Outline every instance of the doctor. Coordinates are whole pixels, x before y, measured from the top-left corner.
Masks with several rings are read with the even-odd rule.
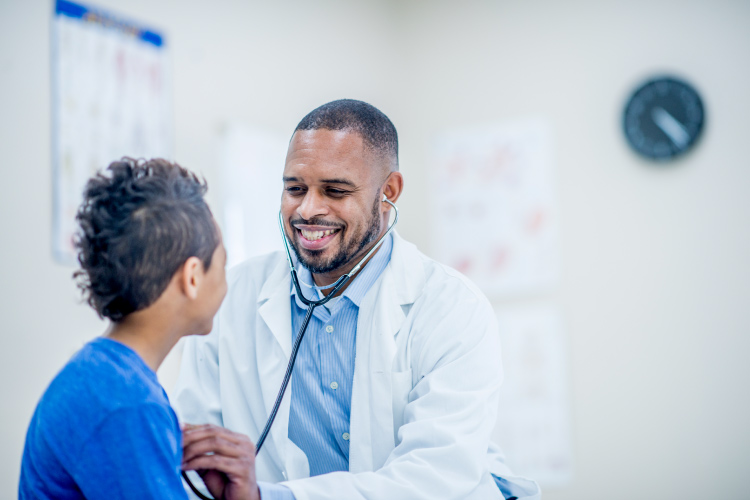
[[[279,252],[248,260],[228,273],[229,292],[208,336],[188,339],[173,403],[183,423],[204,424],[184,431],[184,468],[201,469],[212,493],[229,498],[250,490],[250,498],[297,500],[376,500],[541,498],[535,482],[514,476],[505,465],[498,447],[490,441],[498,409],[498,393],[502,378],[497,327],[492,308],[480,291],[461,274],[424,256],[411,244],[392,232],[365,265],[330,302],[315,309],[299,351],[290,386],[262,451],[254,458],[252,441],[260,435],[282,382],[294,339],[306,311],[292,283],[285,255]],[[395,127],[385,115],[368,103],[341,99],[316,108],[299,123],[289,145],[284,171],[281,213],[284,229],[295,255],[302,291],[310,300],[318,300],[331,290],[325,288],[354,267],[386,231],[391,211],[383,196],[396,203],[403,191],[403,176],[398,170],[398,141]],[[215,460],[241,461],[236,476],[207,472]]]

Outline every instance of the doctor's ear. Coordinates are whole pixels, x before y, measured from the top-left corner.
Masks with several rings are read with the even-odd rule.
[[[403,177],[400,172],[391,172],[385,182],[383,186],[383,194],[387,199],[393,203],[397,203],[396,202],[400,196],[403,189]]]
[[[179,271],[180,275],[178,279],[182,291],[186,296],[192,300],[196,299],[198,295],[198,291],[203,280],[204,274],[203,264],[198,257],[190,257],[185,262]]]

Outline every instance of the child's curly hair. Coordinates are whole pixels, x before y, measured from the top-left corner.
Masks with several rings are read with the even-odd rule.
[[[209,268],[212,256],[221,239],[211,212],[203,197],[207,190],[206,182],[180,166],[162,159],[144,160],[122,158],[89,180],[84,191],[84,200],[76,215],[80,228],[74,239],[81,269],[73,273],[87,302],[99,315],[118,322],[131,313],[149,306],[161,295],[174,275],[190,256],[201,258],[205,269]]]

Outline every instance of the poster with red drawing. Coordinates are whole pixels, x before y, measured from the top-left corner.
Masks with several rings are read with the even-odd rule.
[[[432,255],[438,260],[465,274],[491,297],[524,296],[551,291],[557,284],[559,273],[558,215],[556,209],[551,144],[551,126],[540,118],[449,132],[439,135],[434,142],[431,175],[431,217]]]

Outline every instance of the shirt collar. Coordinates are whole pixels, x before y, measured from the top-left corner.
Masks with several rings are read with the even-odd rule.
[[[390,260],[393,243],[393,238],[390,233],[384,240],[380,247],[366,265],[356,274],[352,277],[352,281],[340,297],[349,299],[355,305],[359,307],[366,294],[381,274],[388,264]],[[309,298],[316,293],[318,299],[322,298],[322,294],[318,290],[314,291],[302,284],[303,283],[314,284],[310,271],[305,267],[300,265],[297,272],[303,294]],[[292,282],[291,287],[291,293],[295,298],[298,305],[303,308],[303,305],[297,296],[296,288]]]

